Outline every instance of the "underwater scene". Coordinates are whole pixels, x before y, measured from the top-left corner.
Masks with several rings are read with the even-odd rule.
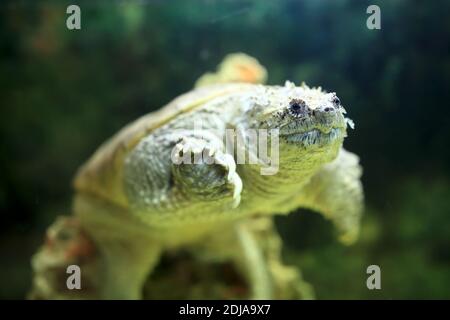
[[[0,2],[0,212],[0,299],[284,299],[352,300],[369,299],[450,299],[450,1],[403,0],[131,0],[51,1],[16,0]]]

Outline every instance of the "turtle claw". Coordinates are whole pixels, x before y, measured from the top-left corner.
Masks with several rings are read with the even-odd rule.
[[[220,165],[224,167],[227,172],[228,172],[226,180],[228,185],[232,187],[233,193],[233,202],[232,207],[233,209],[238,207],[240,203],[243,184],[241,179],[236,171],[236,164],[233,157],[228,154],[222,154],[219,157],[217,152],[215,158],[215,163]]]
[[[232,209],[238,207],[240,203],[243,184],[241,179],[236,171],[236,164],[234,158],[229,154],[224,153],[214,145],[203,140],[194,138],[183,138],[175,147],[174,154],[178,155],[179,164],[188,165],[182,167],[176,166],[176,172],[179,172],[185,178],[180,178],[184,184],[189,181],[189,190],[205,194],[204,188],[207,187],[211,190],[217,190],[217,194],[223,194],[224,189],[227,191],[232,191]],[[190,166],[193,164],[197,164],[197,166]]]
[[[241,199],[241,194],[242,188],[243,186],[242,181],[239,176],[235,173],[229,181],[229,183],[233,185],[233,203],[232,208],[234,209],[238,207],[240,203]]]

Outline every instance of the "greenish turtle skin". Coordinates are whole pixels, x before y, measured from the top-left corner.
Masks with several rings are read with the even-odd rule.
[[[363,200],[358,157],[342,148],[349,120],[344,117],[345,111],[335,93],[326,93],[319,88],[300,87],[288,82],[283,86],[270,86],[244,83],[205,85],[181,96],[159,111],[145,116],[128,126],[103,145],[79,171],[75,179],[75,195],[73,211],[83,229],[89,234],[99,251],[103,264],[101,271],[103,281],[99,289],[99,297],[110,299],[141,299],[144,285],[164,253],[186,248],[200,261],[229,261],[243,277],[249,289],[249,298],[265,299],[282,298],[309,298],[310,294],[294,268],[284,266],[281,261],[281,241],[273,226],[272,217],[276,214],[286,214],[298,208],[310,208],[322,213],[335,224],[344,243],[352,243],[357,237]],[[253,163],[237,163],[236,154],[224,149],[222,137],[232,130],[245,144],[240,146],[253,152],[247,134],[253,130],[266,129],[268,144],[278,141],[279,163],[275,174],[260,174],[268,164],[259,160]],[[208,155],[212,163],[188,164],[176,160],[185,157]]]

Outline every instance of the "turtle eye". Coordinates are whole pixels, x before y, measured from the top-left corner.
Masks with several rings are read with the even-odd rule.
[[[308,108],[303,100],[299,99],[293,99],[289,104],[289,111],[292,115],[297,116],[304,115],[307,111]]]

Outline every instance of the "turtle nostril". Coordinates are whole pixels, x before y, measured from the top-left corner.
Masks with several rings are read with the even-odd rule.
[[[330,112],[333,111],[333,108],[327,107],[323,110],[326,112]]]

